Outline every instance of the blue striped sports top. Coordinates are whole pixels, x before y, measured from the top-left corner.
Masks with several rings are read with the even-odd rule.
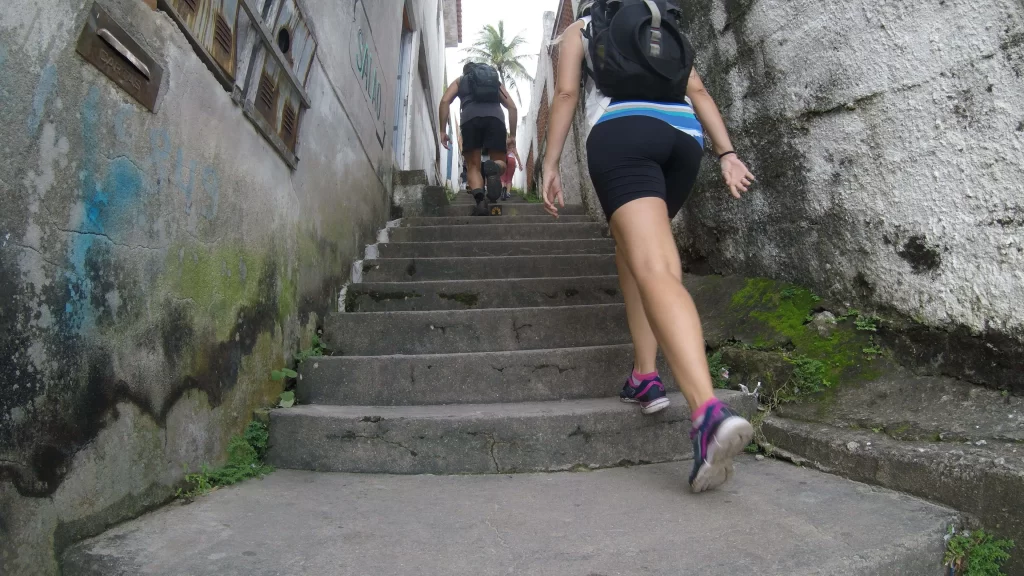
[[[597,123],[628,116],[646,116],[662,120],[679,130],[695,138],[703,149],[704,143],[704,135],[703,128],[690,104],[676,103],[661,103],[641,101],[622,101],[609,104]]]

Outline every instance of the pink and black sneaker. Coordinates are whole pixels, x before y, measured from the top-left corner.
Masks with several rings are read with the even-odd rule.
[[[640,404],[642,414],[649,415],[658,412],[668,407],[670,402],[666,395],[663,383],[657,373],[642,375],[635,372],[628,378],[620,394],[621,402]]]
[[[698,493],[717,488],[729,480],[733,474],[733,458],[744,450],[752,441],[754,434],[753,426],[744,418],[736,414],[719,400],[713,399],[702,406],[698,411],[699,416],[695,418],[690,434],[693,443],[694,457],[694,465],[689,481],[692,491]]]

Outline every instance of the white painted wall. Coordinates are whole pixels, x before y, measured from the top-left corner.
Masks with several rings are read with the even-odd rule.
[[[976,333],[994,332],[1024,335],[1024,193],[1024,5],[1015,0],[968,0],[879,2],[872,0],[754,2],[746,12],[727,13],[724,3],[707,1],[693,7],[692,37],[700,53],[698,66],[722,106],[741,156],[747,159],[761,182],[743,202],[729,201],[712,164],[704,171],[702,184],[679,223],[683,246],[721,271],[788,279],[811,285],[824,294],[860,299],[939,327],[965,326]]]

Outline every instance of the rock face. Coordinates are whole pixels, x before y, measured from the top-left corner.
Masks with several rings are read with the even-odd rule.
[[[1018,184],[1024,176],[1024,78],[1024,5],[1010,0],[953,0],[940,3],[917,0],[883,3],[866,0],[760,2],[700,0],[690,3],[688,30],[699,53],[697,67],[727,118],[737,150],[759,178],[755,189],[740,203],[724,194],[717,168],[710,160],[680,222],[680,244],[695,270],[699,264],[721,273],[771,277],[806,284],[823,295],[858,302],[862,307],[890,310],[947,334],[959,343],[950,344],[945,337],[915,338],[904,352],[922,365],[934,364],[943,352],[966,344],[980,351],[998,349],[976,367],[960,361],[934,365],[937,371],[992,385],[1002,383],[1021,391],[1020,364],[1005,359],[1020,354],[1024,317],[1017,310],[1024,297],[1024,204]],[[983,367],[1006,364],[1000,371]]]

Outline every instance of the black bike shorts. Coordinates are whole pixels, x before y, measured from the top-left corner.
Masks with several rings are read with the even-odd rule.
[[[610,219],[617,209],[638,198],[655,197],[665,200],[670,220],[679,212],[695,184],[704,150],[694,137],[679,130],[662,120],[647,116],[634,115],[599,122],[592,130],[587,141],[589,172],[598,197],[606,216]]]
[[[464,150],[486,149],[490,152],[505,152],[507,147],[507,130],[503,120],[488,116],[474,118],[462,123],[461,127]],[[504,158],[503,153],[500,158]]]

